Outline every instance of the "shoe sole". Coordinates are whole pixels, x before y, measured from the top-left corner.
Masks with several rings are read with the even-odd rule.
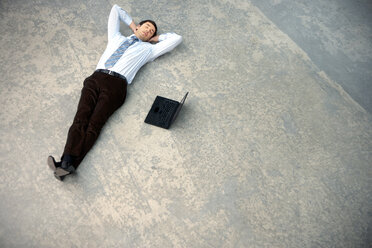
[[[60,176],[65,176],[69,174],[70,174],[70,172],[59,167],[57,169],[56,167],[55,174],[55,175],[59,176],[62,177]]]
[[[63,181],[65,177],[66,176],[58,176],[55,172],[54,174],[55,178],[59,180],[59,181]]]
[[[56,163],[54,158],[52,156],[48,156],[47,163],[49,167],[52,171],[56,171],[57,168],[55,164]]]

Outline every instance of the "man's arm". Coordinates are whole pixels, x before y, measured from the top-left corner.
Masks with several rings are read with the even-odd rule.
[[[120,21],[122,21],[129,26],[132,30],[134,32],[136,27],[135,23],[133,21],[131,16],[125,11],[117,5],[115,3],[112,8],[109,16],[108,25],[108,41],[109,41],[118,34],[120,34],[121,36],[120,29]]]
[[[158,57],[172,50],[182,42],[182,36],[179,35],[175,33],[165,33],[167,34],[162,34],[154,37],[149,41],[152,42],[158,42],[154,45],[152,54],[150,58],[150,61],[152,61]]]

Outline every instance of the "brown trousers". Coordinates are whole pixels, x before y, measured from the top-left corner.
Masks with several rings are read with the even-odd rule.
[[[84,80],[84,86],[82,90],[76,114],[69,130],[63,156],[67,155],[75,157],[73,164],[75,168],[77,168],[87,153],[93,146],[99,135],[102,128],[111,115],[124,103],[126,97],[127,87],[127,81],[101,72],[94,72],[93,74]]]

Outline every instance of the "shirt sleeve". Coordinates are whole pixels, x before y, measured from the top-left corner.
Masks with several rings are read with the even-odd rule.
[[[153,45],[153,48],[151,56],[149,61],[153,61],[154,60],[158,57],[172,50],[182,42],[182,36],[179,35],[175,33],[167,33],[165,34],[161,34],[159,37],[159,41],[157,44]]]
[[[125,11],[117,5],[115,3],[112,8],[109,16],[108,25],[108,41],[109,41],[118,34],[121,35],[120,30],[120,21],[122,21],[129,26],[130,25],[132,21],[132,17]]]

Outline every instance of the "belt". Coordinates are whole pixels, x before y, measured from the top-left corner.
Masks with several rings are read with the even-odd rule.
[[[116,72],[110,70],[104,69],[97,69],[96,72],[100,72],[108,74],[118,78],[120,78],[126,81],[127,81],[125,76],[122,75]]]

